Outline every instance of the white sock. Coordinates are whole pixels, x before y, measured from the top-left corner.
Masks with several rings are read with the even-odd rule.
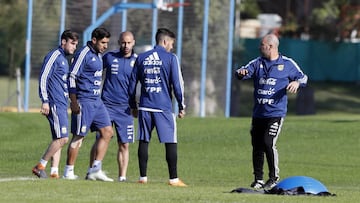
[[[94,172],[101,170],[102,166],[102,162],[98,160],[94,160],[91,171]]]
[[[175,178],[173,179],[169,179],[170,184],[171,183],[175,183],[179,181],[179,178]]]
[[[58,174],[58,167],[51,167],[50,172],[50,174]]]
[[[49,161],[43,160],[45,159],[40,159],[39,164],[40,162],[42,166],[46,167],[46,166],[48,162]]]
[[[70,176],[74,175],[74,165],[66,165],[64,170],[64,174],[65,178],[66,176]]]
[[[121,181],[126,181],[126,177],[122,176],[119,176],[118,180]]]
[[[147,176],[143,177],[140,177],[139,180],[142,181],[147,181]]]

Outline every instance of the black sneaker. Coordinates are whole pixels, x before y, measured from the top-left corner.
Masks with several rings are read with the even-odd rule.
[[[262,189],[264,184],[264,181],[262,180],[256,180],[252,183],[251,183],[250,187],[251,187],[257,190],[260,189]]]
[[[263,186],[263,188],[269,190],[273,188],[275,186],[276,186],[279,180],[279,177],[274,177],[276,178],[271,178],[268,180],[266,182]]]
[[[43,166],[39,163],[40,164],[37,164],[34,168],[33,166],[32,172],[33,174],[40,178],[47,178],[47,175],[45,171],[45,167]]]

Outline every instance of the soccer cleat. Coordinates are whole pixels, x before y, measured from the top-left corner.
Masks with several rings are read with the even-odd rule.
[[[251,187],[257,190],[260,189],[262,189],[264,185],[264,181],[262,180],[256,180],[252,183],[251,183],[250,187]]]
[[[124,177],[118,177],[118,182],[126,182],[128,180]]]
[[[106,176],[106,174],[101,170],[97,170],[99,171],[89,173],[88,177],[87,175],[89,181],[90,180],[98,180],[108,182],[113,182],[114,180]]]
[[[147,177],[140,177],[138,181],[137,182],[137,183],[142,184],[147,184],[148,180],[147,182]]]
[[[50,178],[55,179],[59,179],[59,175],[54,173],[55,174],[51,174],[50,177]]]
[[[70,180],[74,180],[78,179],[78,176],[73,174],[70,175],[70,174],[66,176],[65,175],[61,177],[64,179]]]
[[[40,164],[37,164],[34,168],[33,166],[32,172],[33,174],[40,178],[47,178],[46,172],[45,171],[45,167],[39,163]]]
[[[88,171],[85,177],[85,180],[91,180],[95,181],[97,179],[93,176],[90,177],[89,174],[90,176],[90,171],[89,173]]]
[[[271,178],[268,180],[266,182],[263,186],[264,189],[269,190],[273,188],[275,186],[276,186],[280,178],[278,177],[274,177],[276,178]]]
[[[138,183],[143,184],[147,184],[147,180],[138,180],[137,184]]]
[[[187,186],[184,182],[179,179],[178,181],[174,182],[169,181],[169,183],[167,183],[171,186],[178,187],[187,187]]]

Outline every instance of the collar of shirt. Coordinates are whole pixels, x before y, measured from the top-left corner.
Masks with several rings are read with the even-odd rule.
[[[131,51],[131,55],[129,57],[125,57],[123,52],[120,50],[118,50],[117,53],[119,57],[124,58],[132,58],[137,56],[137,55],[134,51],[134,50]]]
[[[159,49],[167,52],[165,48],[163,46],[157,45],[154,47],[154,49],[159,50]]]
[[[58,49],[61,53],[62,55],[66,56],[65,50],[59,45]]]
[[[270,60],[266,58],[262,57],[261,58],[262,63],[265,65],[267,66],[265,67],[269,67],[273,65],[284,64],[283,59],[281,54],[279,54],[279,57],[275,60]]]
[[[87,45],[93,53],[98,54],[98,53],[94,48],[94,46],[92,42],[93,41],[89,41],[88,40]]]

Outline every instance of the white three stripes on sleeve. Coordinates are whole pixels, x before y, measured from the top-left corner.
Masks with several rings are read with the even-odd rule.
[[[76,76],[85,57],[88,52],[89,51],[90,51],[89,47],[85,47],[81,52],[77,60],[71,73],[70,74],[69,80],[70,84],[70,88],[75,88],[76,86],[75,80]]]
[[[48,100],[47,85],[47,79],[49,76],[50,71],[53,65],[57,58],[61,53],[57,50],[53,52],[53,53],[45,65],[43,72],[40,79],[40,89],[41,95],[43,99],[44,100]]]

